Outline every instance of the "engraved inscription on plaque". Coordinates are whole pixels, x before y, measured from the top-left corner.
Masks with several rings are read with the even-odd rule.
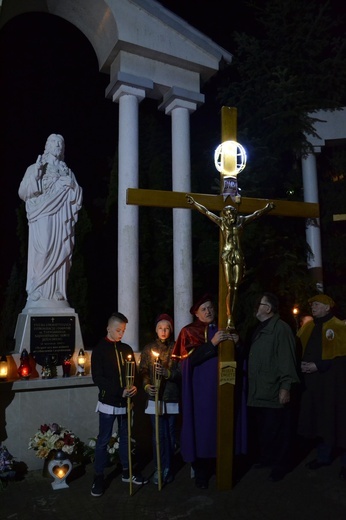
[[[73,355],[75,348],[75,317],[71,316],[37,316],[31,318],[30,337],[30,350],[37,363],[41,365],[45,364],[45,360],[49,357],[51,362],[55,365],[61,365],[64,359]]]

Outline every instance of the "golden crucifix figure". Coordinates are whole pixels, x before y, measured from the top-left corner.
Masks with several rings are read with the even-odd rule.
[[[210,220],[218,225],[221,231],[222,237],[221,258],[227,290],[226,303],[227,323],[226,327],[228,331],[235,328],[233,318],[238,288],[243,278],[245,263],[240,240],[244,226],[249,223],[275,208],[274,202],[267,203],[265,207],[250,214],[245,216],[239,215],[237,209],[230,205],[224,207],[219,216],[211,212],[204,206],[195,201],[191,195],[186,194],[187,202],[195,207],[201,213],[207,216]]]

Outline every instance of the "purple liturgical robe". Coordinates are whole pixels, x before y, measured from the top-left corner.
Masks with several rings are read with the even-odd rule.
[[[217,389],[218,365],[217,350],[215,356],[192,368],[190,356],[194,350],[208,343],[218,329],[215,324],[208,325],[198,320],[184,327],[181,331],[177,339],[172,356],[181,360],[182,378],[182,419],[181,442],[181,453],[185,462],[193,462],[198,458],[215,458],[217,453]]]

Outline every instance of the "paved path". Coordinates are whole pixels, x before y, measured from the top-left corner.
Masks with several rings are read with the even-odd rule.
[[[211,481],[208,490],[200,490],[195,487],[194,482],[190,477],[190,467],[182,464],[176,475],[174,482],[166,486],[160,491],[151,483],[143,487],[134,486],[133,495],[129,496],[129,485],[121,482],[120,474],[110,470],[107,490],[101,498],[94,498],[89,494],[93,477],[93,469],[90,463],[84,468],[75,468],[69,482],[69,488],[54,491],[51,486],[51,479],[42,477],[42,471],[30,471],[22,481],[10,482],[4,491],[0,492],[0,520],[102,520],[114,519],[121,520],[260,520],[346,520],[346,482],[338,479],[339,465],[338,459],[330,466],[313,472],[306,469],[305,463],[312,458],[312,453],[281,481],[274,484],[267,480],[269,469],[249,469],[230,491],[217,491],[215,476]],[[154,471],[151,460],[145,467],[143,472],[147,477]]]

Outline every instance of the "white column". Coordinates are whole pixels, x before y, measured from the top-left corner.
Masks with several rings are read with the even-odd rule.
[[[317,289],[321,291],[323,290],[322,257],[320,227],[320,218],[309,218],[306,222],[306,239],[311,249],[313,256],[308,258],[308,267],[311,271],[316,282]],[[318,190],[317,172],[316,163],[316,158],[314,153],[311,153],[302,158],[302,170],[303,178],[304,202],[319,203]]]
[[[173,256],[174,288],[174,325],[176,337],[180,331],[180,329],[192,320],[189,310],[192,304],[193,290],[192,247],[191,220],[191,210],[185,209],[173,209]],[[166,108],[166,114],[170,114],[172,118],[172,190],[189,193],[191,191],[190,168],[190,113],[196,110],[196,103],[191,102],[179,99],[175,99]]]
[[[119,135],[118,158],[118,179],[119,184],[118,203],[118,311],[124,314],[129,320],[126,330],[125,342],[131,345],[135,352],[139,351],[139,340],[138,333],[139,315],[138,232],[138,206],[126,205],[126,188],[138,188],[138,109],[139,103],[145,96],[145,90],[123,85],[113,94],[113,101],[119,102]]]

